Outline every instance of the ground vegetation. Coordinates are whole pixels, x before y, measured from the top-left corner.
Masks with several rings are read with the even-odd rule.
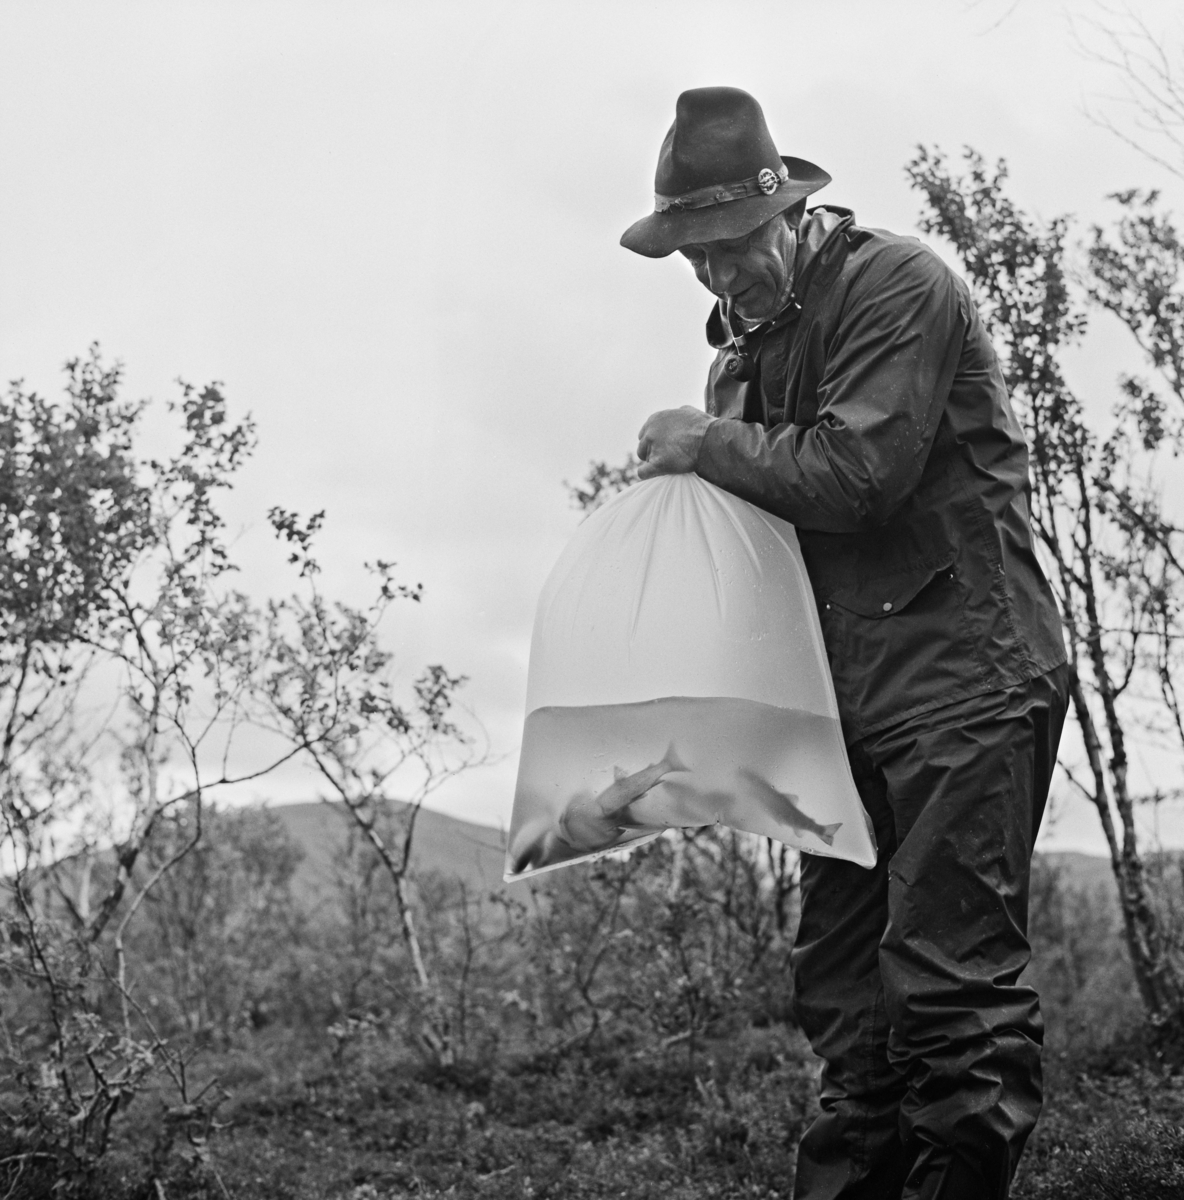
[[[202,1162],[176,1152],[160,1163],[160,1125],[175,1102],[164,1079],[149,1083],[130,1101],[84,1194],[121,1200],[139,1196],[373,1200],[401,1197],[651,1196],[658,1190],[686,1198],[790,1195],[796,1139],[816,1111],[817,1063],[792,1019],[788,954],[796,922],[796,862],[780,879],[767,842],[718,833],[657,841],[628,858],[542,877],[534,884],[481,890],[469,879],[434,872],[411,881],[421,940],[454,1036],[454,1058],[445,1065],[423,1037],[415,972],[401,936],[394,881],[343,822],[327,892],[308,893],[298,882],[303,848],[288,829],[283,813],[207,812],[203,860],[194,854],[172,881],[178,895],[144,907],[133,941],[143,997],[162,1035],[196,1048],[189,1067],[194,1088],[215,1087],[222,1097]],[[1046,996],[1048,1103],[1017,1180],[1017,1197],[1175,1196],[1184,1165],[1178,1129],[1184,1117],[1184,1076],[1178,1056],[1142,1032],[1141,1001],[1126,950],[1115,886],[1086,859],[1068,855],[1037,859],[1033,904],[1033,980]]]

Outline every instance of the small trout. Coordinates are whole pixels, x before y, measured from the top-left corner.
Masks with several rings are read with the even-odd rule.
[[[593,799],[578,797],[572,800],[559,820],[560,835],[576,850],[587,853],[613,844],[621,830],[638,827],[628,817],[628,808],[661,782],[669,774],[689,770],[678,758],[672,742],[662,759],[632,774],[627,774],[619,767],[614,769],[614,782]]]
[[[738,773],[751,786],[751,791],[770,815],[779,820],[788,820],[794,829],[817,837],[828,846],[833,845],[835,835],[844,822],[823,825],[815,821],[797,807],[797,796],[778,791],[768,781],[750,770],[742,768]]]

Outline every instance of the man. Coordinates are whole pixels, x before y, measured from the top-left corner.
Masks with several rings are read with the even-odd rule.
[[[640,431],[641,476],[689,471],[795,524],[818,605],[854,777],[874,826],[880,855],[872,872],[836,859],[802,857],[800,927],[792,959],[799,1021],[824,1063],[820,1115],[801,1140],[795,1196],[802,1198],[1003,1198],[1041,1105],[1041,1024],[1036,993],[1017,982],[1030,954],[1026,934],[1029,867],[1065,714],[1067,671],[1058,613],[1032,547],[1027,454],[994,351],[963,282],[917,240],[859,226],[845,209],[804,204],[830,177],[809,162],[778,156],[757,101],[735,88],[706,88],[683,93],[658,160],[655,212],[628,229],[621,244],[651,258],[680,251],[718,301],[708,321],[708,339],[719,351],[707,384],[706,413],[689,407],[655,413]]]

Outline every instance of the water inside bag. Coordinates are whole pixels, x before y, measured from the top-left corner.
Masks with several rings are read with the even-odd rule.
[[[814,853],[848,857],[859,856],[866,836],[860,811],[856,829],[820,814],[833,813],[844,798],[835,764],[846,754],[837,719],[731,697],[674,697],[623,705],[541,708],[527,717],[515,804],[522,817],[509,848],[509,874],[541,870],[628,845],[671,827],[699,827],[717,823],[778,840]]]

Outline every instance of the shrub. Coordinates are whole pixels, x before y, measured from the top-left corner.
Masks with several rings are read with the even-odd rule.
[[[1062,1149],[1048,1158],[1045,1170],[1016,1195],[1033,1200],[1175,1200],[1184,1195],[1184,1128],[1156,1118],[1140,1118]]]

